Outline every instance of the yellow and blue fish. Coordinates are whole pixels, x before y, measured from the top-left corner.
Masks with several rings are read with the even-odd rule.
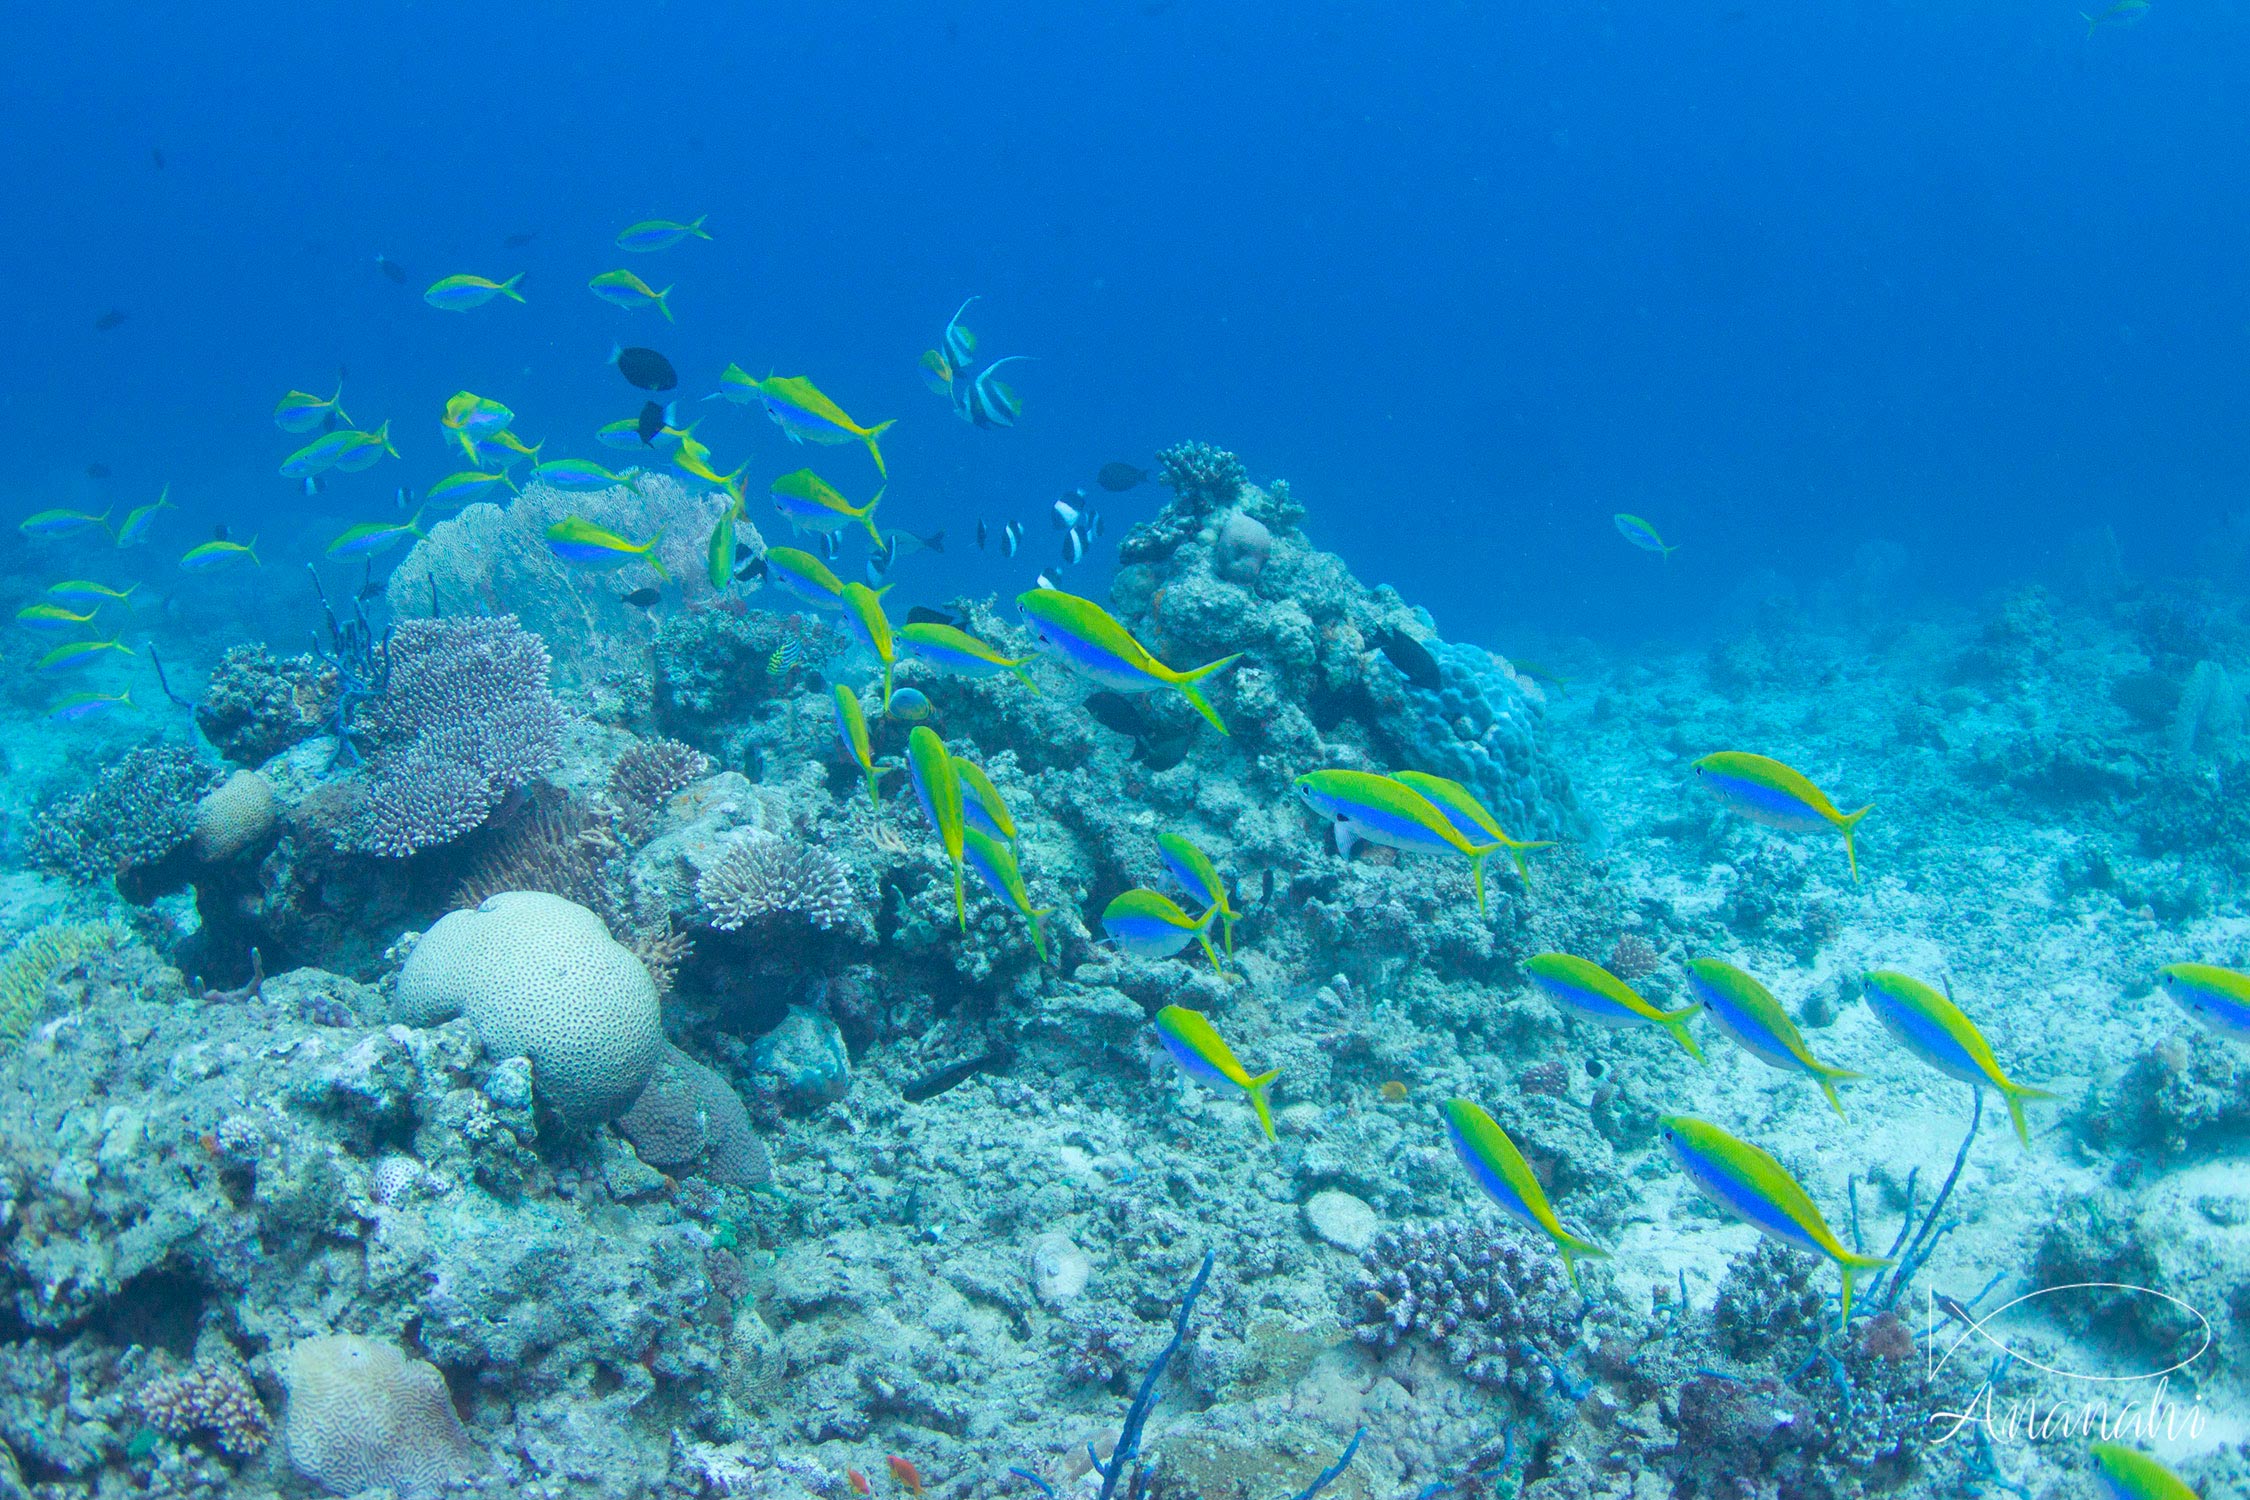
[[[258,539],[254,536],[249,543],[238,543],[223,537],[210,540],[191,549],[181,557],[180,568],[194,572],[212,571],[248,561],[252,566],[263,566],[255,551]]]
[[[326,548],[326,555],[338,558],[370,557],[380,555],[411,537],[420,538],[425,535],[419,524],[422,512],[418,511],[406,523],[369,523],[353,526],[333,540]]]
[[[579,567],[596,570],[620,567],[636,562],[645,562],[663,579],[670,582],[671,576],[655,550],[663,537],[660,529],[647,543],[636,543],[581,517],[567,516],[549,526],[544,535],[549,551],[559,559]]]
[[[1773,758],[1746,752],[1726,751],[1705,756],[1691,763],[1700,782],[1731,810],[1762,825],[1789,832],[1807,832],[1832,827],[1842,832],[1852,879],[1857,880],[1854,828],[1874,806],[1870,803],[1849,814],[1842,813],[1820,789],[1795,769]]]
[[[832,694],[839,737],[849,756],[865,775],[871,809],[879,812],[878,777],[892,767],[878,767],[874,760],[868,724],[857,694],[851,687],[840,683],[833,686]]]
[[[1409,770],[1393,773],[1390,778],[1419,792],[1442,812],[1467,841],[1474,844],[1496,843],[1507,850],[1529,892],[1529,872],[1524,853],[1555,847],[1557,840],[1523,841],[1510,837],[1467,787],[1454,780],[1429,773]]]
[[[136,654],[116,637],[106,641],[77,641],[58,646],[44,654],[33,666],[41,675],[54,675],[87,667],[99,661],[104,652],[115,651],[130,656]]]
[[[882,700],[887,712],[892,690],[892,677],[896,658],[895,637],[880,600],[878,591],[854,580],[840,586],[838,597],[850,633],[876,656],[882,666]]]
[[[504,296],[521,304],[525,300],[517,288],[523,277],[521,272],[503,282],[496,282],[484,277],[466,274],[447,277],[431,285],[424,294],[424,300],[438,310],[466,311],[489,302],[497,296]]]
[[[2016,1083],[2004,1074],[1990,1045],[1972,1021],[1943,993],[1917,978],[1896,971],[1870,970],[1861,977],[1869,1009],[1902,1045],[1944,1075],[1977,1087],[1990,1086],[2003,1096],[2020,1141],[2028,1149],[2028,1132],[2022,1109],[2024,1100],[2054,1100],[2055,1094]]]
[[[1238,1088],[1248,1097],[1263,1133],[1270,1142],[1276,1139],[1267,1093],[1280,1074],[1279,1068],[1254,1076],[1241,1065],[1211,1022],[1201,1013],[1174,1004],[1161,1008],[1153,1022],[1159,1041],[1185,1073],[1208,1086]]]
[[[2200,963],[2176,963],[2159,970],[2159,987],[2177,1004],[2215,1034],[2235,1042],[2250,1041],[2250,976],[2238,971]]]
[[[1654,1006],[1607,969],[1585,959],[1557,952],[1536,954],[1523,964],[1536,986],[1553,1000],[1594,1023],[1615,1029],[1651,1023],[1665,1029],[1691,1057],[1708,1066],[1708,1061],[1686,1024],[1704,1008],[1699,1002],[1670,1013]]]
[[[618,248],[635,253],[649,253],[675,247],[691,237],[708,241],[712,238],[702,227],[708,215],[701,215],[687,223],[659,219],[636,223],[621,231],[615,240]]]
[[[69,695],[56,703],[49,711],[47,717],[57,722],[77,722],[104,714],[118,708],[135,708],[128,692],[112,695],[88,692]]]
[[[1017,825],[1003,797],[981,766],[963,757],[955,756],[955,765],[964,793],[964,814],[969,826],[1013,845],[1018,836]]]
[[[1295,783],[1302,800],[1332,826],[1339,852],[1347,858],[1358,842],[1368,842],[1409,852],[1457,852],[1469,858],[1478,910],[1485,911],[1484,859],[1503,845],[1498,842],[1471,843],[1445,813],[1420,792],[1390,777],[1348,769],[1330,769],[1304,774]]]
[[[1781,1071],[1802,1073],[1814,1079],[1840,1118],[1845,1114],[1834,1086],[1837,1081],[1859,1079],[1861,1074],[1822,1063],[1812,1055],[1799,1030],[1778,1000],[1753,975],[1717,959],[1700,958],[1689,961],[1690,989],[1719,1027],[1756,1058]]]
[[[18,626],[29,630],[51,633],[69,632],[90,624],[98,611],[93,610],[83,613],[76,613],[59,604],[46,602],[37,602],[19,609],[15,617]]]
[[[671,462],[685,473],[726,490],[739,501],[742,475],[747,471],[747,463],[730,474],[720,474],[711,462],[712,450],[688,433],[682,433],[670,453]]]
[[[964,829],[964,860],[1000,901],[1016,909],[1028,922],[1036,955],[1043,964],[1048,958],[1044,929],[1045,920],[1055,908],[1034,908],[1013,849],[1006,840],[996,837],[975,825]]]
[[[1441,1106],[1448,1136],[1461,1162],[1484,1193],[1510,1217],[1549,1238],[1560,1255],[1573,1291],[1581,1291],[1575,1260],[1581,1256],[1607,1258],[1608,1252],[1563,1228],[1532,1168],[1508,1135],[1481,1106],[1468,1099],[1456,1097]]]
[[[925,350],[920,357],[918,365],[920,376],[927,388],[934,394],[947,395],[950,391],[954,377],[954,371],[937,349]]]
[[[1656,552],[1665,558],[1678,549],[1676,545],[1667,545],[1650,522],[1636,515],[1625,513],[1618,513],[1613,516],[1613,522],[1619,532],[1629,543],[1643,550]]]
[[[117,529],[115,539],[117,546],[121,548],[137,545],[147,540],[156,515],[163,510],[178,509],[169,500],[169,484],[163,487],[156,502],[132,509]]]
[[[479,435],[463,431],[455,434],[468,463],[473,469],[507,471],[528,457],[536,464],[544,443],[528,446],[512,430],[502,429],[496,432]]]
[[[1152,962],[1176,956],[1191,940],[1199,943],[1218,974],[1225,972],[1207,934],[1217,909],[1206,911],[1201,918],[1191,917],[1166,895],[1143,887],[1123,892],[1108,904],[1100,919],[1106,935],[1119,950],[1131,956]]]
[[[1195,684],[1233,664],[1242,653],[1234,653],[1193,670],[1178,671],[1160,662],[1109,613],[1093,601],[1049,588],[1036,588],[1018,596],[1018,608],[1041,648],[1080,674],[1117,692],[1136,693],[1167,687],[1177,690],[1222,736],[1228,733],[1224,722]]]
[[[725,377],[727,398],[746,402],[754,395],[770,417],[793,441],[835,445],[855,440],[864,442],[881,476],[888,474],[876,439],[893,425],[894,418],[870,427],[857,423],[806,377],[768,377],[760,381],[736,380],[737,368],[731,366]],[[737,397],[734,392],[745,387],[750,394]]]
[[[48,598],[66,603],[82,604],[97,607],[103,603],[126,602],[140,586],[138,582],[120,590],[96,582],[84,580],[66,580],[50,585],[44,592]]]
[[[768,656],[766,670],[769,677],[780,678],[796,668],[803,658],[803,645],[800,639],[793,637],[786,640]]]
[[[1184,835],[1167,831],[1156,835],[1159,851],[1169,873],[1187,892],[1218,917],[1223,933],[1225,950],[1230,957],[1234,953],[1233,930],[1239,915],[1231,905],[1225,882],[1208,855]]]
[[[865,506],[855,507],[846,498],[808,467],[784,475],[772,482],[770,492],[776,511],[788,520],[793,530],[831,533],[855,522],[864,526],[878,547],[884,540],[872,517],[885,492],[881,487]]]
[[[506,472],[488,472],[471,470],[453,473],[440,480],[427,491],[424,497],[427,503],[443,506],[465,506],[482,498],[498,485],[505,485],[513,492],[517,488]]]
[[[503,403],[463,390],[448,398],[440,424],[450,431],[465,432],[473,436],[484,436],[508,429],[516,414]]]
[[[50,509],[36,513],[19,523],[19,531],[26,537],[40,539],[56,538],[94,527],[109,531],[108,520],[109,510],[97,515],[65,509]]]
[[[2096,1441],[2088,1449],[2100,1473],[2105,1500],[2198,1500],[2196,1493],[2187,1483],[2158,1461],[2137,1451],[2114,1443]]]
[[[651,289],[640,277],[628,270],[620,269],[603,273],[591,279],[588,287],[597,297],[623,309],[634,310],[653,305],[670,321],[674,321],[666,300],[674,287],[667,287],[661,292]]]
[[[899,642],[911,655],[943,671],[966,678],[983,678],[1009,671],[1036,693],[1039,689],[1024,667],[1031,657],[1010,657],[957,627],[934,621],[911,621],[898,631]]]
[[[714,590],[723,590],[732,582],[737,541],[735,524],[740,508],[738,503],[731,502],[721,511],[706,545],[706,565],[707,581]]]
[[[966,826],[960,782],[954,763],[935,730],[919,725],[910,732],[906,757],[907,769],[928,821],[939,837],[953,868],[957,918],[962,932],[966,930],[963,875]]]
[[[389,437],[390,425],[387,421],[374,432],[340,429],[326,433],[290,455],[280,465],[279,472],[284,478],[301,479],[313,477],[350,462],[354,466],[347,472],[355,472],[378,460],[386,451],[393,457],[399,456]]]
[[[354,425],[340,407],[341,385],[341,380],[333,397],[322,399],[311,393],[291,390],[278,402],[274,412],[275,425],[282,431],[296,435],[307,433],[320,426],[331,417],[346,427]]]
[[[1849,1326],[1855,1272],[1889,1267],[1891,1260],[1859,1254],[1844,1249],[1803,1187],[1768,1153],[1700,1119],[1677,1115],[1660,1117],[1660,1139],[1694,1186],[1721,1211],[1788,1247],[1824,1256],[1839,1266],[1842,1287],[1840,1327]]]
[[[585,459],[559,459],[537,464],[532,471],[533,478],[556,489],[573,493],[595,492],[616,487],[631,487],[634,481],[630,476],[614,473],[601,465]]]
[[[821,559],[799,549],[776,546],[769,547],[760,562],[760,574],[777,588],[816,610],[841,611],[843,583]]]

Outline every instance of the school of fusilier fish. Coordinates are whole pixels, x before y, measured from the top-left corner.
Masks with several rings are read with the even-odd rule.
[[[602,446],[663,462],[729,497],[705,549],[710,586],[769,585],[799,605],[837,618],[880,667],[880,715],[912,725],[900,762],[880,761],[861,694],[842,683],[831,688],[838,741],[880,812],[882,777],[902,771],[951,868],[955,913],[965,931],[968,874],[1024,919],[1035,952],[1047,960],[1046,909],[1034,907],[1018,858],[1018,824],[991,778],[926,724],[928,699],[891,681],[900,655],[966,678],[1010,675],[1036,693],[1029,662],[927,608],[894,626],[884,600],[894,562],[917,546],[941,551],[943,538],[887,535],[875,519],[888,475],[879,440],[894,422],[862,423],[805,375],[754,377],[730,363],[707,400],[760,409],[795,444],[864,446],[878,486],[860,503],[807,466],[770,480],[769,502],[810,547],[773,546],[747,564],[734,538],[748,506],[747,461],[726,472],[674,404],[655,400],[593,435]],[[1842,1117],[1838,1085],[1862,1076],[1817,1059],[1783,1005],[1753,974],[1713,956],[1688,962],[1689,1006],[1665,1012],[1599,964],[1574,954],[1541,952],[1523,963],[1535,989],[1569,1014],[1604,1027],[1658,1026],[1696,1063],[1709,1065],[1690,1025],[1700,1014],[1762,1063],[1809,1079]],[[1552,843],[1514,839],[1461,783],[1407,767],[1390,774],[1313,767],[1294,781],[1301,802],[1331,828],[1341,855],[1364,843],[1467,860],[1477,910],[1486,908],[1486,859],[1503,850],[1529,890],[1531,855]],[[516,469],[565,494],[636,488],[643,469],[554,456],[515,434],[516,413],[500,401],[463,390],[444,402],[438,426],[463,466],[426,487],[406,519],[351,525],[324,548],[330,559],[375,559],[423,535],[423,516],[519,489]],[[1660,1139],[1689,1182],[1724,1212],[1786,1246],[1833,1261],[1841,1276],[1841,1323],[1850,1323],[1855,1277],[1893,1264],[1845,1247],[1805,1189],[1767,1152],[1693,1116],[1665,1114]],[[1229,730],[1201,685],[1234,664],[1235,654],[1185,670],[1163,663],[1097,602],[1056,588],[1045,574],[1015,601],[1037,655],[1111,693],[1176,692],[1222,736]],[[1119,894],[1099,916],[1107,942],[1140,960],[1170,960],[1192,945],[1225,977],[1238,913],[1221,869],[1184,835],[1158,834],[1162,861],[1186,900],[1144,887]],[[1924,1065],[2002,1098],[2023,1148],[2031,1148],[2023,1105],[2055,1097],[2012,1078],[1948,988],[1880,968],[1862,975],[1861,990],[1876,1019]],[[1457,1097],[1441,1105],[1442,1127],[1465,1170],[1498,1208],[1552,1243],[1574,1288],[1580,1260],[1609,1253],[1564,1226],[1522,1152],[1480,1103]],[[1871,807],[1846,813],[1798,770],[1760,754],[1723,750],[1692,762],[1694,779],[1730,811],[1784,833],[1837,832],[1852,879],[1858,878],[1854,831]],[[317,491],[330,473],[356,474],[398,455],[388,420],[366,429],[345,413],[341,384],[328,396],[291,389],[272,411],[276,428],[306,441],[279,461],[278,474]],[[33,671],[58,678],[134,650],[99,624],[102,610],[126,606],[134,590],[76,578],[57,581],[15,613],[20,628],[67,637],[35,660]],[[991,431],[1015,426],[1025,405],[997,373],[1027,356],[983,360],[965,318],[977,297],[962,302],[918,365],[923,380],[966,423]],[[1275,1136],[1267,1095],[1279,1070],[1251,1073],[1205,1014],[1169,1004],[1152,1021],[1155,1037],[1186,1074],[1214,1089],[1242,1093],[1266,1138]],[[2161,969],[2158,988],[2223,1038],[2250,1041],[2250,974],[2186,961]],[[122,549],[148,544],[171,504],[169,488],[112,527],[109,512],[43,509],[18,525],[27,539],[80,547],[97,532]],[[634,539],[573,514],[547,528],[545,544],[561,563],[591,571],[644,563],[669,583],[654,536]],[[525,299],[521,279],[462,274],[435,281],[423,295],[431,308],[457,313]],[[2125,1495],[2188,1493],[2174,1476],[2132,1450],[2095,1445],[2102,1473]],[[673,315],[670,294],[622,267],[592,276],[588,290],[619,308]],[[637,222],[615,237],[619,250],[644,255],[711,238],[700,219]],[[192,574],[262,564],[255,536],[240,542],[222,530],[183,552],[178,565]],[[671,362],[655,349],[617,346],[609,360],[635,389],[661,396],[680,384]],[[1084,556],[1101,523],[1081,490],[1056,503],[1066,565]],[[129,693],[75,692],[53,703],[50,716],[66,724],[134,707]],[[1627,543],[1666,558],[1677,549],[1641,516],[1618,512],[1612,522]],[[870,538],[867,583],[835,572],[842,533]],[[1015,556],[1023,527],[977,522],[977,539]],[[1116,463],[1102,472],[1102,487],[1121,491],[1151,476]],[[794,644],[774,653],[776,674],[795,665]]]

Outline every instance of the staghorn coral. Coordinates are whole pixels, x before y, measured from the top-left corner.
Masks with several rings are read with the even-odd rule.
[[[715,928],[733,932],[752,920],[778,915],[797,915],[826,932],[849,921],[859,908],[847,869],[834,856],[819,847],[762,833],[750,833],[735,839],[725,853],[702,873],[697,890]]]
[[[409,621],[399,627],[390,644],[389,691],[366,706],[358,728],[371,741],[366,796],[352,838],[362,851],[397,858],[448,842],[479,826],[513,789],[553,768],[559,756],[563,713],[548,692],[549,661],[545,646],[511,616]]]
[[[710,773],[712,761],[693,747],[672,738],[639,742],[622,753],[612,768],[607,784],[607,799],[616,812],[620,831],[629,842],[644,842],[653,830],[656,814],[673,794]]]
[[[224,1452],[245,1458],[263,1449],[269,1436],[268,1418],[252,1386],[237,1365],[205,1360],[182,1372],[156,1377],[141,1388],[134,1400],[152,1427],[178,1439],[200,1432],[210,1432]]]
[[[53,806],[39,817],[27,836],[26,851],[33,864],[90,886],[159,862],[188,842],[194,832],[198,801],[217,779],[217,773],[191,749],[168,745],[134,749],[99,774],[90,790]]]
[[[1549,1255],[1515,1230],[1497,1226],[1442,1224],[1383,1233],[1362,1253],[1362,1269],[1348,1294],[1346,1313],[1360,1342],[1388,1350],[1413,1333],[1431,1340],[1469,1380],[1530,1396],[1548,1388],[1562,1355],[1576,1339],[1575,1297]]]
[[[122,936],[120,930],[107,924],[48,923],[30,933],[0,960],[0,1052],[8,1049],[26,1033],[39,1008],[47,988],[55,976],[90,953],[116,943]]]

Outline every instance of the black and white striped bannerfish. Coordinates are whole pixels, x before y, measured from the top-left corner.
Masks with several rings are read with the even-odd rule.
[[[987,366],[971,380],[965,382],[957,374],[952,384],[956,414],[976,427],[987,429],[1014,427],[1023,409],[1021,399],[1012,387],[995,378],[996,372],[1006,364],[1027,360],[1029,356],[1008,356]]]

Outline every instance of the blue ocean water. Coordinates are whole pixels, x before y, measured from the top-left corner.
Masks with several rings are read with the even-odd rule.
[[[1915,585],[1962,593],[2050,567],[2074,530],[2108,524],[2136,566],[2190,568],[2240,497],[2250,308],[2239,264],[2250,221],[2249,18],[2240,5],[2156,4],[2139,23],[2088,27],[2069,0],[2011,6],[1216,6],[1155,2],[1115,6],[599,7],[308,6],[165,14],[103,3],[18,14],[0,72],[9,112],[1,342],[12,354],[0,425],[17,506],[142,504],[169,481],[185,516],[137,565],[171,586],[170,557],[220,522],[288,562],[449,470],[435,414],[460,387],[505,399],[549,453],[601,457],[590,432],[640,403],[602,360],[615,338],[670,354],[692,403],[724,364],[810,375],[864,420],[894,417],[889,524],[949,534],[915,591],[1013,590],[1027,573],[967,546],[976,521],[1022,518],[1047,556],[1046,505],[1102,464],[1199,436],[1298,486],[1316,539],[1433,610],[1450,633],[1500,644],[1534,627],[1618,638],[1683,628],[1760,569],[1811,581],[1876,537],[1909,547]],[[282,390],[330,390],[341,367],[354,416],[394,422],[403,455],[309,500],[273,469],[291,444],[269,421]],[[972,431],[918,384],[914,361],[966,295],[987,353],[1026,353],[1018,429]],[[723,465],[777,473],[804,458],[759,417],[714,403],[703,435]],[[422,304],[423,286],[458,272],[524,277],[527,302],[450,316]],[[677,326],[593,299],[586,278],[623,263],[676,291]],[[714,241],[640,258],[611,245],[628,221],[705,213]],[[1660,569],[1610,530],[1611,511],[1647,514],[1683,551]],[[1110,540],[1161,498],[1152,487],[1116,499]]]

